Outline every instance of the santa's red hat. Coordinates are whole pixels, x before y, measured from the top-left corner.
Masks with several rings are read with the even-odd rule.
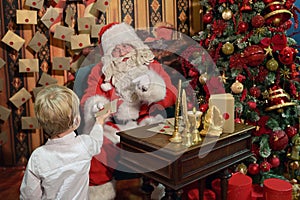
[[[113,22],[101,28],[101,29],[98,35],[99,35],[99,43],[101,43],[102,48],[104,55],[111,55],[113,49],[114,49],[116,45],[123,44],[130,44],[138,50],[139,49],[149,49],[149,47],[145,45],[144,45],[143,41],[139,38],[134,29],[134,28],[124,22],[122,23]]]

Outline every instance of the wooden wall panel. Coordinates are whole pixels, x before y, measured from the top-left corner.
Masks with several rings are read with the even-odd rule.
[[[177,19],[176,15],[177,17],[176,8],[176,4],[177,0],[166,0],[164,1],[163,2],[163,21],[168,22],[166,23],[172,24],[177,30],[177,22],[176,17]]]
[[[149,19],[149,15],[148,4],[148,0],[135,0],[135,19],[135,24],[134,24],[136,28],[141,29],[148,30],[149,25],[149,21],[146,19]]]
[[[106,13],[107,17],[107,23],[116,22],[120,22],[122,21],[121,14],[121,0],[111,0],[110,4],[109,9],[108,8]]]

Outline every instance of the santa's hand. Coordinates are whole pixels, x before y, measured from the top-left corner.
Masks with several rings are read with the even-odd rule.
[[[146,74],[144,75],[143,75],[139,77],[134,79],[132,82],[136,84],[137,89],[143,91],[141,92],[145,92],[148,91],[151,81],[149,76]]]
[[[98,112],[104,108],[104,105],[102,103],[98,103],[92,106],[92,110],[93,114],[97,113]]]

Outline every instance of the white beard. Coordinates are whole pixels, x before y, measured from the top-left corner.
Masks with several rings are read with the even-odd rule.
[[[126,101],[132,103],[139,103],[139,99],[137,94],[136,93],[136,86],[132,81],[136,78],[143,75],[148,69],[148,67],[144,65],[139,65],[141,66],[133,67],[129,70],[126,72],[120,73],[114,76],[113,77],[117,93]]]
[[[136,88],[135,84],[132,83],[132,80],[142,75],[148,70],[148,66],[138,64],[137,60],[136,51],[132,51],[122,57],[114,58],[113,58],[111,62],[109,74],[111,75],[112,83],[112,85],[114,85],[119,96],[123,98],[126,102],[135,103],[139,103],[138,98],[135,92]]]

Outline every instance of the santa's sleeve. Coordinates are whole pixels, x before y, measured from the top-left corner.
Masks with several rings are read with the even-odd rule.
[[[83,116],[83,132],[84,134],[88,134],[95,121],[92,110],[94,105],[96,105],[100,103],[104,105],[109,102],[109,99],[108,99],[106,94],[101,90],[99,86],[103,81],[103,79],[101,69],[102,65],[101,64],[97,64],[91,69],[90,73],[87,78],[87,86],[81,99],[81,109]]]
[[[158,104],[160,105],[164,108],[166,108],[174,105],[176,101],[177,90],[175,86],[173,85],[170,77],[165,70],[164,70],[162,65],[156,61],[155,61],[150,64],[150,69],[154,71],[164,80],[166,87],[166,93],[165,98],[160,101],[159,101],[154,104]]]
[[[101,80],[102,70],[101,72],[102,65],[100,64],[98,64],[93,67],[92,68],[87,78],[87,87],[85,90],[83,95],[81,99],[81,103],[82,109],[87,99],[91,97],[97,95],[95,94],[99,94],[99,90],[98,88],[102,81]]]

